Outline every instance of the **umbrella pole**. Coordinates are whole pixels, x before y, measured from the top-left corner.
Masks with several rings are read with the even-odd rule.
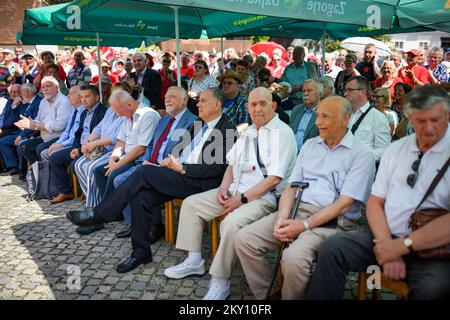
[[[99,34],[97,31],[96,35],[97,45],[97,62],[98,66],[99,78],[98,82],[99,86],[100,102],[103,103],[102,87],[101,80],[101,62],[100,49],[100,45]]]
[[[224,63],[224,51],[223,36],[221,39],[221,51],[222,57],[220,65],[220,74],[224,74],[224,68],[225,70]]]
[[[326,75],[325,74],[325,62],[326,44],[326,29],[327,31],[326,23],[323,23],[323,27],[322,42],[322,76]]]
[[[179,26],[179,18],[178,11],[179,7],[175,6],[171,7],[174,11],[175,30],[176,40],[176,49],[177,69],[177,86],[181,88],[181,80],[180,61],[180,45]]]

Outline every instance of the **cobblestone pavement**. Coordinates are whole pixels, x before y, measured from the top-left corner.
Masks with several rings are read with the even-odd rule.
[[[203,277],[178,280],[169,280],[163,276],[164,268],[183,261],[185,253],[177,250],[162,240],[152,246],[154,261],[127,274],[118,274],[115,270],[115,266],[131,253],[130,239],[115,239],[114,234],[124,228],[123,222],[109,223],[104,229],[87,236],[80,236],[74,230],[74,226],[64,217],[67,210],[79,210],[84,208],[84,203],[79,199],[53,205],[46,200],[39,200],[28,203],[25,199],[25,183],[18,181],[17,176],[0,176],[0,268],[0,299],[55,299],[60,300],[75,299],[79,300],[92,299],[201,299],[206,292],[210,277],[209,273]],[[238,264],[231,281],[231,299],[240,300],[253,299],[242,270]],[[356,293],[356,274],[350,274],[345,298],[354,300]],[[211,263],[210,234],[204,234],[204,252],[208,268]],[[77,289],[77,273],[81,275]],[[394,296],[383,295],[384,300]]]

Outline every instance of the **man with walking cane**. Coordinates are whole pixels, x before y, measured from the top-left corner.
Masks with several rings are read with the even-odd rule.
[[[234,240],[234,247],[244,271],[251,290],[256,299],[265,299],[267,295],[272,295],[281,290],[281,299],[304,299],[305,292],[320,245],[326,238],[337,233],[354,229],[361,214],[360,210],[368,198],[375,171],[375,160],[371,151],[346,128],[352,111],[350,103],[342,97],[334,96],[325,99],[320,103],[317,112],[316,124],[321,136],[306,141],[298,156],[297,161],[289,182],[302,181],[310,184],[303,192],[300,206],[294,219],[287,218],[294,205],[297,187],[292,185],[283,190],[278,211],[243,228],[238,232]],[[284,280],[283,284],[277,283],[268,294],[272,274],[270,264],[265,257],[266,252],[276,250],[284,241],[290,245],[282,252],[280,265]]]

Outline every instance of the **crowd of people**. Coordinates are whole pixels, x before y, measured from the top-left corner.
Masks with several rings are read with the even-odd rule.
[[[84,236],[103,229],[105,223],[124,219],[126,226],[116,237],[131,238],[132,252],[115,269],[124,274],[153,260],[151,246],[165,235],[161,209],[166,201],[183,199],[179,217],[176,248],[188,252],[184,262],[165,269],[164,276],[173,279],[205,275],[206,268],[202,253],[203,223],[222,216],[219,247],[208,272],[212,276],[205,300],[224,300],[230,296],[230,280],[236,261],[240,261],[250,288],[256,299],[279,296],[283,299],[342,299],[346,274],[350,271],[365,271],[369,265],[380,265],[387,278],[406,281],[411,299],[450,299],[450,259],[424,260],[418,256],[418,251],[450,244],[450,214],[444,215],[413,232],[408,223],[412,214],[419,209],[438,208],[450,213],[450,170],[445,171],[450,154],[450,93],[450,51],[435,48],[396,53],[381,62],[374,45],[368,44],[362,53],[343,50],[325,55],[323,73],[320,56],[308,55],[304,47],[288,47],[286,61],[280,49],[258,55],[247,49],[239,54],[231,47],[222,55],[199,51],[182,53],[180,59],[181,88],[177,86],[176,58],[172,52],[147,54],[116,47],[113,60],[100,60],[100,73],[94,57],[82,49],[66,48],[55,53],[46,50],[38,56],[19,47],[14,51],[0,49],[0,160],[4,174],[18,174],[23,181],[29,166],[38,161],[47,161],[50,168],[51,204],[74,199],[71,173],[76,175],[86,199],[86,210],[67,212],[67,219],[77,226],[75,232]],[[282,253],[280,266],[284,281],[271,286],[272,269],[265,253],[277,250],[282,243],[290,244]],[[294,219],[289,219],[297,191],[292,182],[308,182]],[[424,197],[438,171],[445,173],[431,194]],[[365,214],[369,225],[360,224]]]

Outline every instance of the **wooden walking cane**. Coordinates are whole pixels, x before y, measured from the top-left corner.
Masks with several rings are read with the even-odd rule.
[[[305,190],[309,185],[309,183],[305,182],[292,182],[290,186],[293,188],[298,188],[296,195],[296,200],[292,210],[288,218],[289,219],[294,219],[296,215],[301,199],[304,188]],[[266,300],[269,300],[271,293],[272,288],[276,278],[277,272],[281,259],[282,253],[285,248],[287,242],[283,242],[280,248],[278,253],[274,271],[270,286],[267,293]]]

